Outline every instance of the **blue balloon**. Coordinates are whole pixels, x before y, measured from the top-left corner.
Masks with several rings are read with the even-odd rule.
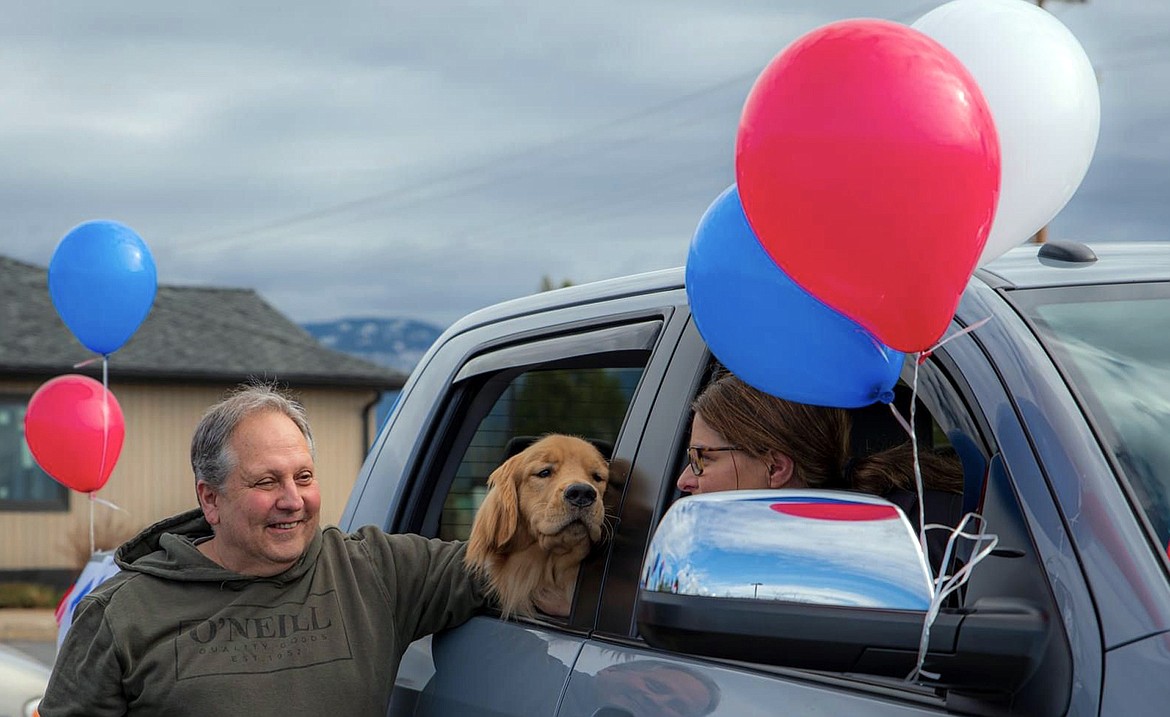
[[[55,308],[64,322],[81,343],[94,352],[106,355],[118,350],[134,333],[150,311],[157,288],[157,271],[149,249],[140,237],[129,227],[113,221],[90,221],[75,227],[58,244],[48,270],[49,291]]]
[[[686,293],[696,325],[714,355],[723,365],[753,387],[776,396],[801,403],[849,408],[890,401],[906,355],[884,345],[860,325],[821,302],[790,279],[767,254],[748,223],[735,184],[717,198],[702,217],[691,243],[686,266]]]

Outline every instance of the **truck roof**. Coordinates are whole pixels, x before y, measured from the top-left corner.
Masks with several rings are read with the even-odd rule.
[[[1034,288],[1052,286],[1069,286],[1093,284],[1128,283],[1170,279],[1170,242],[1144,241],[1140,242],[1097,242],[1090,245],[1076,242],[1051,242],[1046,245],[1030,244],[1015,248],[977,271],[979,277],[992,286],[1010,288]],[[1075,256],[1086,247],[1097,260],[1078,260]],[[1056,247],[1055,251],[1045,250],[1045,246]],[[1069,259],[1052,258],[1062,255]]]
[[[1170,279],[1170,242],[1153,241],[1133,242],[1097,242],[1090,245],[1077,242],[1054,241],[1044,245],[1030,244],[1015,248],[975,272],[976,276],[989,285],[999,288],[1029,288],[1091,284],[1126,283]],[[582,284],[521,297],[475,311],[457,322],[450,330],[457,332],[475,326],[558,307],[565,307],[629,296],[684,288],[684,267],[676,267]],[[1095,261],[1076,257],[1097,256]]]

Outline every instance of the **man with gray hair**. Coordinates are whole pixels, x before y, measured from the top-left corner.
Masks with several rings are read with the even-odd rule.
[[[172,715],[384,714],[401,657],[411,641],[467,620],[485,601],[481,586],[463,567],[464,544],[407,535],[391,535],[371,526],[348,535],[333,527],[319,528],[320,493],[315,471],[312,433],[302,406],[271,385],[251,383],[208,410],[193,433],[191,458],[200,508],[157,523],[119,548],[115,557],[122,571],[81,601],[61,649],[40,711],[41,717],[167,714]]]

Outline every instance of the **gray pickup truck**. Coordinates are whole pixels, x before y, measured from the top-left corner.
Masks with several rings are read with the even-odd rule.
[[[919,366],[916,392],[909,391],[909,360],[894,403],[905,409],[916,400],[917,434],[923,448],[951,448],[961,457],[965,475],[964,509],[980,513],[999,542],[935,619],[924,658],[933,678],[905,679],[915,660],[925,613],[920,609],[874,607],[660,589],[644,579],[657,532],[681,501],[674,482],[685,465],[690,402],[710,374],[714,362],[688,311],[681,268],[552,291],[477,311],[448,329],[416,368],[366,461],[341,520],[343,529],[366,524],[450,539],[465,538],[491,472],[514,437],[571,432],[610,445],[613,480],[605,498],[613,535],[582,566],[571,615],[565,619],[509,619],[486,613],[457,629],[414,643],[401,666],[390,707],[391,715],[823,715],[1163,715],[1170,704],[1170,244],[1053,244],[1015,249],[972,277],[948,334],[990,319],[944,345]],[[856,410],[854,445],[876,445],[907,437],[885,411]],[[865,563],[865,532],[853,544]]]

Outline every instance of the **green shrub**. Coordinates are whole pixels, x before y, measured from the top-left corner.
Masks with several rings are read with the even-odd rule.
[[[62,591],[48,585],[17,582],[0,583],[0,608],[55,608],[64,594]]]

